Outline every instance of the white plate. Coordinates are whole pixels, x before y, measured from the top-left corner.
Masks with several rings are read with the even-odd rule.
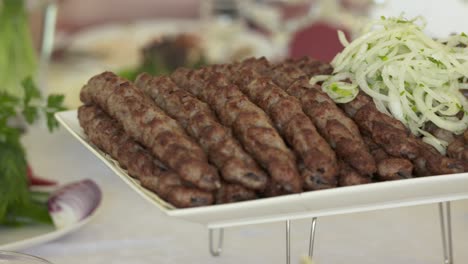
[[[101,203],[99,203],[98,207],[94,210],[92,214],[78,222],[58,229],[51,225],[40,225],[26,226],[19,228],[12,228],[0,227],[0,250],[4,250],[11,251],[20,250],[41,244],[49,242],[71,233],[77,230],[89,222],[94,216],[98,210]]]
[[[94,154],[99,158],[134,190],[166,214],[170,216],[205,225],[211,228],[216,228],[269,222],[349,213],[381,209],[416,205],[464,199],[468,198],[468,173],[435,176],[346,187],[301,193],[278,197],[260,199],[251,201],[184,209],[175,209],[164,202],[153,193],[143,188],[111,159],[88,141],[79,124],[76,109],[56,114],[58,121],[74,136]]]

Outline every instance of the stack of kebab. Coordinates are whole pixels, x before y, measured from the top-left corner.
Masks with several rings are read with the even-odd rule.
[[[146,148],[149,152],[140,151],[143,161],[138,161],[149,164],[153,161],[159,160],[173,171],[172,176],[162,176],[156,165],[147,172],[140,167],[130,167],[133,160],[126,166],[131,174],[141,180],[143,185],[156,192],[178,207],[188,207],[205,205],[213,203],[212,192],[220,187],[220,181],[216,169],[209,164],[203,151],[195,142],[185,134],[176,121],[170,118],[130,83],[109,72],[105,72],[92,78],[82,89],[80,95],[82,102],[86,105],[81,108],[79,118],[82,125],[90,138],[94,139],[94,143],[118,160],[120,164],[125,166],[126,159],[131,159],[125,152],[127,147],[137,149],[139,143]],[[100,128],[99,123],[94,124],[86,119],[94,114],[95,122],[108,122]],[[127,141],[120,142],[113,134],[119,134],[118,138],[129,136]],[[102,109],[109,117],[96,113],[97,109]],[[173,189],[164,187],[166,181],[167,185],[181,187]],[[121,150],[114,152],[112,145]],[[90,110],[86,110],[87,106],[95,106]],[[146,153],[151,153],[155,158],[149,157]]]
[[[121,167],[128,170],[129,175],[138,179],[143,186],[155,192],[162,198],[177,207],[190,207],[207,205],[212,204],[214,199],[212,193],[195,188],[188,187],[183,185],[180,176],[173,171],[166,168],[160,161],[156,159],[143,147],[126,134],[121,126],[98,107],[92,105],[79,107],[78,116],[80,123],[91,142],[107,153],[113,158],[119,161]]]
[[[230,77],[231,82],[235,84],[249,99],[260,107],[268,114],[279,133],[284,137],[296,154],[299,159],[299,166],[302,177],[304,180],[306,190],[314,190],[335,187],[337,183],[338,166],[335,154],[326,141],[320,136],[312,122],[303,111],[300,102],[294,97],[289,95],[275,84],[272,80],[257,73],[254,68],[244,67],[246,63],[242,63],[229,67],[213,67],[212,71],[218,71]]]
[[[153,77],[147,74],[143,73],[136,78],[135,85],[142,90],[154,100],[156,104],[184,127],[189,135],[196,139],[208,155],[210,161],[219,169],[224,180],[231,183],[238,184],[237,190],[244,190],[238,194],[239,200],[247,200],[255,197],[255,193],[249,190],[261,191],[265,189],[268,179],[264,171],[261,170],[256,163],[242,148],[239,142],[234,138],[229,129],[221,125],[207,104],[201,101],[186,91],[181,89],[167,76]],[[247,186],[249,189],[242,187]]]
[[[346,114],[353,119],[360,129],[362,133],[371,139],[387,153],[391,156],[404,159],[411,160],[414,166],[414,175],[421,176],[459,173],[468,171],[467,159],[464,156],[466,143],[465,134],[454,138],[448,149],[449,157],[444,156],[432,147],[413,135],[401,122],[379,111],[376,107],[371,98],[363,93],[359,93],[357,97],[350,102],[341,105]],[[326,66],[328,64],[318,63],[308,58],[304,58],[299,60],[291,60],[287,62],[288,66],[299,68],[306,72],[307,75],[311,77],[315,75],[330,73],[331,66]],[[316,66],[320,64],[324,66]]]
[[[313,190],[334,187],[337,183],[337,174],[339,174],[339,185],[343,186],[366,183],[370,182],[370,175],[374,173],[376,169],[375,162],[360,137],[359,132],[353,121],[346,117],[342,112],[328,96],[320,91],[312,91],[306,88],[298,87],[291,93],[293,96],[288,95],[289,89],[277,86],[286,87],[297,80],[279,72],[277,77],[270,78],[264,74],[268,63],[264,60],[249,59],[241,63],[226,65],[217,65],[194,71],[179,69],[172,76],[183,86],[190,87],[196,86],[195,81],[185,83],[179,80],[190,79],[195,79],[202,83],[209,83],[211,75],[221,74],[229,77],[230,81],[252,101],[258,105],[270,116],[279,132],[283,135],[301,159],[299,163],[299,167],[305,181],[305,190]],[[317,127],[337,152],[339,159],[337,164],[335,155],[328,144],[319,134],[310,120],[315,120]],[[301,102],[307,114],[302,111]],[[354,170],[352,166],[358,167],[359,171]],[[300,73],[303,78],[304,73]]]
[[[290,116],[299,114],[305,117],[303,122],[312,120],[321,134],[335,150],[338,157],[339,175],[339,185],[342,186],[366,183],[370,182],[370,176],[375,172],[376,168],[374,160],[362,141],[358,130],[352,121],[347,118],[330,98],[324,93],[316,89],[312,90],[296,84],[309,81],[303,72],[295,72],[285,71],[276,67],[272,69],[266,59],[249,59],[237,65],[235,69],[232,67],[218,67],[218,71],[230,72],[230,76],[235,76],[234,71],[238,71],[243,78],[238,78],[238,82],[244,80],[244,88],[240,88],[244,91],[251,94],[256,91],[280,106],[281,98],[294,98],[295,105],[300,109],[292,107],[284,108],[283,112],[288,112]],[[325,157],[332,151],[328,146],[327,142],[316,132],[312,136],[316,139],[314,143],[315,147],[320,146],[327,146],[330,151],[322,152]],[[272,91],[276,91],[276,96],[271,97]],[[253,76],[249,78],[244,78],[247,76]],[[301,104],[304,111],[302,113]],[[357,170],[353,170],[353,165]],[[332,164],[329,158],[329,164]]]
[[[468,133],[456,137],[452,135],[447,158],[412,134],[398,121],[378,111],[370,97],[360,94],[351,102],[338,106],[316,85],[310,85],[308,81],[311,76],[331,72],[330,65],[308,59],[290,60],[274,65],[262,58],[226,65],[215,65],[196,70],[180,68],[169,76],[157,77],[141,74],[136,81],[136,86],[108,72],[93,77],[82,90],[81,99],[86,105],[79,109],[80,123],[91,141],[114,158],[146,187],[177,207],[187,207],[252,199],[261,196],[272,196],[311,190],[367,183],[375,176],[379,180],[392,180],[419,176],[462,172],[468,169],[466,162]]]

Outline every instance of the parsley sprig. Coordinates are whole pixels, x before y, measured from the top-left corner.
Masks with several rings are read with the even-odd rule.
[[[21,116],[28,124],[32,124],[40,118],[42,113],[46,120],[49,130],[52,131],[58,127],[58,124],[54,117],[54,112],[65,110],[63,106],[64,95],[52,95],[48,96],[47,101],[43,99],[39,90],[30,76],[21,82],[23,90],[23,96],[21,99],[6,92],[0,92],[0,224],[15,225],[32,222],[52,223],[45,202],[37,199],[34,193],[28,190],[27,175],[27,167],[26,154],[20,142],[21,129],[10,124],[11,119]]]

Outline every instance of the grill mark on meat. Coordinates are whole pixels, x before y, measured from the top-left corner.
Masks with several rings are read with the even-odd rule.
[[[232,128],[233,131],[242,143],[246,151],[252,155],[259,163],[263,167],[268,171],[275,185],[287,193],[296,193],[302,191],[302,181],[296,167],[296,161],[294,155],[287,147],[282,139],[273,127],[269,118],[262,110],[247,99],[236,86],[229,84],[225,77],[212,71],[210,72],[206,69],[192,71],[185,69],[178,69],[171,76],[177,85],[193,94],[210,105],[218,116],[222,124]]]
[[[353,168],[347,163],[342,160],[338,160],[339,170],[339,177],[338,186],[347,186],[358,185],[362,184],[371,183],[371,177],[367,176],[364,176],[360,174]]]
[[[167,115],[139,90],[127,81],[109,72],[105,72],[91,78],[81,91],[80,97],[85,104],[95,103],[122,125],[126,133],[146,147],[158,158],[179,174],[185,181],[189,182],[202,189],[211,191],[220,187],[220,182],[217,170],[208,163],[204,151],[192,139],[188,137],[178,123]]]
[[[122,168],[127,169],[129,175],[140,180],[142,186],[153,191],[173,205],[180,208],[209,205],[215,201],[212,193],[195,188],[183,186],[183,182],[180,177],[175,172],[164,167],[160,161],[152,157],[150,153],[126,134],[120,124],[111,118],[103,111],[95,106],[91,105],[89,106],[81,106],[78,110],[78,117],[80,124],[88,138],[91,142],[103,151],[107,153],[119,163]]]
[[[217,166],[226,182],[238,183],[248,188],[262,191],[265,187],[268,179],[265,173],[261,170],[253,159],[244,151],[239,143],[232,135],[230,131],[227,127],[221,125],[207,104],[199,100],[188,92],[179,88],[168,76],[154,77],[154,78],[147,74],[141,74],[136,78],[135,85],[141,89],[155,101],[157,105],[163,109],[167,114],[179,122],[193,138],[197,139],[200,144],[208,154],[210,161]],[[232,189],[239,190],[240,186]],[[246,191],[240,192],[238,193],[247,193]]]

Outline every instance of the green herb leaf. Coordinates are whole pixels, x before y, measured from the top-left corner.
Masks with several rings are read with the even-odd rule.
[[[383,61],[387,61],[388,59],[388,57],[386,56],[377,56]]]
[[[32,124],[38,117],[38,111],[37,107],[27,106],[26,105],[22,111],[22,113],[26,120],[28,124]]]
[[[64,99],[64,95],[53,94],[48,96],[47,102],[47,106],[44,110],[44,112],[46,116],[47,124],[49,131],[53,131],[55,129],[59,127],[59,124],[55,118],[54,114],[57,112],[62,111],[67,109],[63,106]]]
[[[439,66],[439,68],[443,66],[444,66],[442,62],[441,61],[436,59],[432,57],[428,57],[429,60],[433,63],[437,65],[438,68]]]
[[[0,188],[0,223],[3,220],[10,208],[17,207],[22,205],[28,202],[27,181],[26,177],[27,165],[24,153],[19,141],[19,133],[15,136],[11,134],[8,141],[0,142],[0,169],[1,167],[0,180],[1,183]]]
[[[25,78],[21,83],[24,90],[24,98],[23,96],[24,104],[26,106],[30,103],[32,99],[40,99],[41,97],[40,91],[39,90],[35,84],[31,76],[29,76]]]

